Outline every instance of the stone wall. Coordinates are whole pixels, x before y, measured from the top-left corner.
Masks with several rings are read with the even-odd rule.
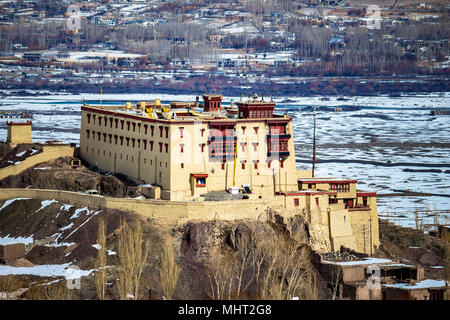
[[[11,175],[15,175],[19,174],[25,170],[36,165],[40,163],[67,156],[73,156],[74,152],[74,148],[67,145],[45,146],[47,145],[35,145],[34,147],[37,149],[42,150],[42,152],[27,158],[20,163],[3,168],[0,169],[0,180],[1,180]]]

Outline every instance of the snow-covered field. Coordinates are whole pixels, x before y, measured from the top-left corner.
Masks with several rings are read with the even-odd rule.
[[[316,164],[316,176],[338,176],[358,179],[358,187],[364,190],[375,191],[380,194],[395,193],[402,191],[429,193],[434,196],[382,197],[378,198],[379,216],[401,225],[415,227],[414,210],[418,211],[425,224],[434,222],[434,213],[439,214],[439,223],[450,223],[450,173],[444,173],[450,170],[450,116],[429,116],[430,109],[450,107],[450,92],[398,97],[329,97],[328,101],[320,97],[304,97],[290,98],[286,101],[284,97],[274,98],[280,113],[285,111],[293,117],[294,139],[298,169],[309,169],[312,152],[312,112],[303,108],[314,106],[358,106],[363,110],[347,112],[317,112],[317,159],[330,162]],[[100,95],[96,94],[85,94],[73,95],[56,94],[43,96],[23,97],[8,96],[1,101],[0,110],[25,110],[33,112],[37,118],[33,120],[33,140],[38,141],[56,139],[74,143],[79,143],[80,107],[85,98],[89,104],[99,104]],[[103,104],[123,104],[127,101],[149,101],[160,98],[163,103],[170,101],[195,101],[195,95],[139,94],[104,94],[101,98]],[[6,140],[6,119],[0,119],[0,140]],[[239,101],[240,97],[224,97],[224,104],[228,104],[231,100]],[[437,170],[437,172],[409,172],[404,169],[409,170]],[[385,166],[389,160],[392,166]]]

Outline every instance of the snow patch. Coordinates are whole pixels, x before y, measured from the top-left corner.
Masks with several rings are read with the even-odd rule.
[[[66,226],[59,229],[61,231],[63,231],[71,228],[74,224],[72,221],[70,224]]]
[[[34,241],[32,236],[28,237],[16,237],[18,238],[9,237],[9,233],[6,237],[0,237],[0,245],[5,245],[19,243],[23,243],[26,245],[33,243],[33,241]]]
[[[385,287],[392,288],[398,288],[407,290],[418,289],[437,288],[446,286],[446,281],[444,280],[439,280],[428,279],[421,281],[414,284],[396,283],[398,284],[384,284]]]
[[[61,210],[65,211],[69,211],[70,208],[74,206],[73,205],[65,204],[63,204],[60,209]]]
[[[13,198],[15,199],[6,200],[3,205],[0,209],[0,211],[11,204],[12,203],[17,200],[17,201],[22,200],[28,200],[31,198]]]
[[[75,269],[74,267],[70,267],[71,263],[64,263],[66,264],[44,265],[37,265],[33,267],[15,267],[3,265],[0,265],[0,275],[21,275],[25,274],[30,275],[35,275],[43,277],[56,277],[61,276],[68,280],[78,279],[84,276],[88,276],[93,270],[85,270]]]
[[[89,210],[88,207],[86,207],[79,209],[75,210],[74,214],[69,218],[71,219],[75,219],[79,217],[82,213],[86,211],[87,213],[88,214],[89,214]]]
[[[45,200],[41,202],[41,207],[36,211],[34,212],[38,212],[42,210],[53,203],[59,202],[58,201],[54,199],[52,200]]]
[[[324,263],[335,264],[343,266],[363,265],[380,264],[385,264],[390,263],[393,261],[388,259],[374,258],[367,258],[363,260],[353,261],[338,262],[328,261],[323,261]]]

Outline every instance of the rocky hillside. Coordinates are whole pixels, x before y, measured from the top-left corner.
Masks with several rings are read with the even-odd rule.
[[[177,227],[170,227],[158,224],[151,220],[144,220],[128,212],[87,207],[81,208],[52,199],[44,200],[16,198],[0,203],[0,243],[19,241],[26,243],[26,254],[23,260],[11,262],[11,266],[20,267],[27,266],[30,274],[20,273],[14,277],[22,283],[16,286],[29,289],[22,293],[22,297],[33,298],[43,283],[52,283],[49,288],[67,278],[67,267],[71,264],[78,266],[83,273],[81,290],[72,290],[70,298],[83,299],[97,299],[94,282],[95,262],[98,253],[97,238],[98,222],[101,217],[106,223],[107,263],[107,295],[109,299],[117,299],[118,259],[119,250],[117,244],[118,236],[122,231],[122,220],[131,225],[136,222],[142,226],[144,240],[150,245],[147,263],[142,276],[140,299],[162,299],[163,295],[159,271],[161,250],[164,246],[163,240],[169,236],[174,248],[175,258],[181,270],[173,298],[184,299],[240,298],[244,299],[283,298],[284,290],[278,291],[276,285],[285,270],[298,270],[296,278],[283,279],[283,283],[295,282],[298,286],[290,293],[303,299],[330,299],[331,293],[328,284],[317,270],[321,257],[308,247],[309,236],[307,225],[300,216],[288,220],[276,215],[273,222],[241,221],[229,221],[193,222]],[[376,255],[425,266],[426,276],[442,280],[444,269],[435,266],[448,266],[448,259],[445,255],[445,246],[440,240],[418,233],[414,230],[400,228],[380,221],[382,247]],[[354,252],[340,252],[339,259],[346,256],[354,256]],[[0,264],[0,281],[3,268]],[[219,290],[223,295],[217,297]]]
[[[259,272],[260,280],[256,280],[256,257],[278,257],[280,263],[290,268],[289,262],[297,264],[297,260],[287,261],[281,253],[285,252],[287,256],[300,257],[305,286],[297,295],[301,295],[325,299],[329,298],[329,290],[315,267],[320,258],[306,246],[307,236],[301,217],[284,222],[281,218],[276,222],[227,222],[221,221],[190,223],[174,228],[169,228],[150,221],[145,221],[129,213],[95,208],[79,208],[51,199],[47,200],[23,199],[7,200],[0,208],[0,240],[10,238],[27,243],[25,259],[37,267],[44,264],[55,265],[74,264],[86,271],[94,271],[94,261],[98,252],[96,247],[98,222],[101,217],[107,224],[108,272],[108,296],[113,299],[118,297],[116,288],[117,278],[116,266],[118,261],[117,237],[121,230],[121,219],[125,219],[128,223],[139,222],[143,228],[144,238],[150,244],[150,252],[142,280],[142,298],[149,297],[150,291],[152,298],[163,298],[159,275],[159,253],[162,246],[162,239],[170,235],[175,249],[176,259],[181,268],[180,275],[173,298],[186,299],[212,299],[211,276],[226,277],[233,283],[232,297],[237,297],[235,275],[241,275],[242,283],[239,298],[260,298],[260,285],[269,260],[262,259]],[[78,298],[96,298],[92,272],[82,279],[82,289],[76,292]],[[52,277],[20,276],[36,283],[48,282],[63,278],[58,274]],[[314,292],[307,288],[312,278],[317,285]],[[236,272],[233,276],[222,271]]]
[[[85,191],[91,189],[99,190],[101,194],[110,196],[123,197],[126,192],[126,184],[118,178],[114,176],[106,176],[92,171],[83,165],[73,167],[71,164],[72,157],[63,157],[52,161],[44,162],[26,170],[19,174],[14,176],[10,176],[0,181],[0,187],[7,188],[25,188],[30,186],[34,188],[75,191]],[[7,154],[15,153],[15,149]],[[23,149],[25,145],[20,145]]]

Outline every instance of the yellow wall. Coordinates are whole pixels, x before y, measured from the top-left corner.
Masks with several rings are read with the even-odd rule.
[[[7,142],[13,145],[25,143],[32,143],[32,139],[31,128],[32,127],[31,122],[29,125],[19,124],[21,125],[7,124],[8,131]]]
[[[35,145],[34,148],[36,149],[40,149],[42,152],[32,156],[28,157],[23,161],[15,165],[13,165],[0,169],[0,180],[5,178],[11,175],[16,175],[31,167],[35,166],[36,164],[67,156],[73,156],[74,152],[74,148],[67,145],[58,145],[54,146],[40,145]]]

